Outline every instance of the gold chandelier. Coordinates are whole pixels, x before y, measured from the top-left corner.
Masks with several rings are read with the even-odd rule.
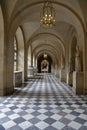
[[[41,14],[41,25],[44,27],[48,28],[49,27],[53,27],[51,26],[55,25],[55,11],[53,7],[51,2],[47,0],[44,2],[44,4]]]

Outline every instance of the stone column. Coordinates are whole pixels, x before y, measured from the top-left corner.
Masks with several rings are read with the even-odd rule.
[[[65,60],[63,56],[62,57],[61,70],[61,81],[67,82],[65,81],[67,81],[67,77],[66,74],[67,76],[66,69],[66,63],[65,65],[66,60],[65,62],[66,58]]]
[[[80,52],[79,47],[80,46],[76,45],[76,51],[75,64],[75,70],[77,71],[81,71],[81,65]]]
[[[76,51],[75,64],[75,71],[73,73],[73,91],[77,94],[83,94],[84,86],[83,88],[84,84],[84,74],[85,73],[81,72],[81,66],[80,53],[79,47],[80,46],[76,45]]]
[[[66,81],[66,77],[67,79],[66,74],[66,69],[61,69],[61,81],[67,82]]]
[[[24,49],[24,80],[26,81],[27,80],[28,68],[28,50],[26,48],[26,52]]]
[[[87,94],[87,32],[85,32],[85,39],[84,52],[83,50],[84,54],[83,53],[84,61],[84,65],[83,63],[84,69],[83,67],[84,71],[83,69],[84,73],[84,88],[83,93],[86,94]]]
[[[83,90],[84,86],[83,88],[84,84],[84,74],[85,73],[81,72],[74,71],[73,74],[73,90],[75,93],[76,94],[83,94]]]
[[[5,42],[4,53],[4,60],[3,58],[4,62],[4,95],[8,95],[12,94],[14,90],[13,79],[14,65],[14,46],[13,42],[9,41],[11,42]],[[8,41],[7,39],[6,41]]]
[[[34,70],[33,66],[30,66],[28,69],[28,75],[29,77],[33,77],[34,75]]]
[[[28,67],[28,77],[33,77],[34,76],[34,72],[33,63],[33,53],[31,53],[31,66]]]
[[[1,7],[0,8],[0,96],[4,95],[4,60],[3,62],[4,56],[4,24],[2,12]]]
[[[33,68],[33,54],[31,52],[31,65]]]
[[[69,68],[68,72],[69,70],[68,74],[68,78],[67,82],[71,87],[73,84],[73,68],[72,64],[72,60],[71,58],[68,64]]]

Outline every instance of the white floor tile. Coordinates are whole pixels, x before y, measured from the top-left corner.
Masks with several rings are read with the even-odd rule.
[[[77,130],[81,127],[81,124],[80,124],[76,122],[73,121],[67,125]]]
[[[51,125],[53,126],[53,127],[59,130],[63,129],[65,126],[64,124],[58,121],[57,121]]]
[[[34,125],[37,127],[42,130],[49,126],[48,124],[42,121]]]
[[[24,130],[30,127],[31,126],[33,125],[29,122],[27,121],[24,122],[19,124],[20,127]]]

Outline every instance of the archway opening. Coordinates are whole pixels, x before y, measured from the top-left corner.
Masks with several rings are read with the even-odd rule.
[[[41,72],[43,73],[44,72],[48,72],[49,68],[49,64],[48,60],[44,59],[41,63]]]
[[[45,59],[43,55],[42,55],[37,59],[37,63],[38,73],[46,72],[51,73],[52,59],[48,54],[46,58]]]

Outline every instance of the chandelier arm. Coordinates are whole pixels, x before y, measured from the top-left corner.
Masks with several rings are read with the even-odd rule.
[[[41,25],[44,27],[53,27],[51,26],[55,25],[55,11],[53,7],[51,2],[47,0],[46,0],[43,7],[41,14]]]

